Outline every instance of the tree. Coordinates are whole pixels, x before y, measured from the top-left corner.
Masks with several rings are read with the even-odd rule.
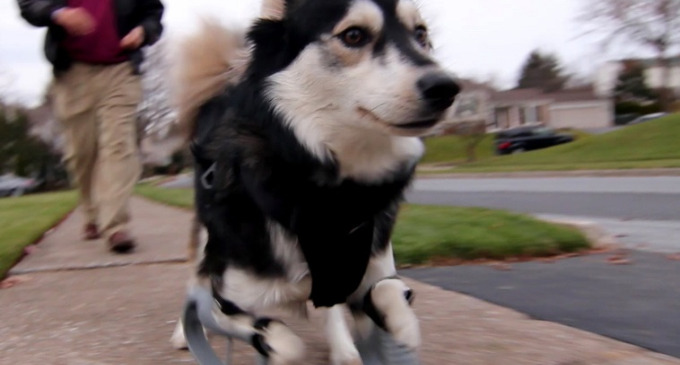
[[[645,81],[644,67],[638,62],[633,61],[629,62],[624,62],[623,69],[620,73],[614,91],[614,96],[616,103],[629,102],[641,103],[654,101],[657,97],[653,90],[648,87]]]
[[[660,68],[662,73],[661,78],[665,84],[661,86],[660,95],[661,103],[664,109],[668,110],[672,96],[668,83],[670,72],[669,50],[680,45],[680,0],[585,0],[579,20],[592,28],[586,32],[603,34],[602,46],[609,47],[617,42],[632,42],[653,51],[656,56],[657,64]]]
[[[46,181],[46,172],[54,170],[53,166],[60,165],[59,157],[52,152],[50,147],[38,138],[32,135],[28,112],[23,108],[0,105],[0,174],[7,173],[12,173],[19,176],[32,176]]]
[[[518,89],[527,88],[537,88],[541,89],[545,92],[552,92],[563,89],[568,78],[563,75],[557,56],[550,54],[544,54],[537,50],[533,50],[523,65],[517,85]]]
[[[474,162],[477,158],[476,151],[478,146],[486,134],[486,122],[488,115],[488,102],[489,93],[482,91],[465,91],[459,95],[449,117],[449,126],[443,133],[457,135],[462,141],[465,147],[466,158],[467,162]]]

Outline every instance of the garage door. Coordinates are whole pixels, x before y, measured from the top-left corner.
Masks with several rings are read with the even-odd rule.
[[[561,104],[551,107],[550,125],[555,128],[563,128],[584,129],[609,127],[612,123],[612,117],[607,104]]]

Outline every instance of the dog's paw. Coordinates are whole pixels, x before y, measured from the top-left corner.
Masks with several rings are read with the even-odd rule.
[[[173,348],[179,350],[188,350],[188,345],[185,336],[183,326],[181,320],[178,320],[177,324],[171,337],[170,341]]]
[[[345,351],[331,351],[330,356],[330,365],[362,365],[363,363],[361,359],[360,355],[356,348],[350,349],[345,349]]]
[[[418,320],[410,304],[413,298],[413,292],[401,280],[395,279],[388,279],[380,282],[374,287],[371,293],[371,298],[375,307],[384,317],[384,324],[388,332],[393,336],[395,340],[413,350],[418,349],[421,343],[420,329]]]
[[[413,312],[408,307],[398,315],[394,316],[388,316],[386,319],[386,326],[396,341],[407,346],[410,350],[415,350],[419,348],[421,344],[420,330],[418,321]]]
[[[260,319],[254,326],[258,332],[253,337],[252,342],[254,347],[262,354],[269,358],[269,364],[274,365],[288,365],[299,364],[303,361],[305,352],[305,346],[303,341],[296,335],[283,323],[275,320],[265,319]]]

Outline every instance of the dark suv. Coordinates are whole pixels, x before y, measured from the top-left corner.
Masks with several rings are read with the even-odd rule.
[[[553,146],[573,141],[574,137],[568,134],[557,133],[556,131],[550,128],[542,126],[523,126],[502,131],[497,133],[495,137],[495,144],[496,154],[502,155],[534,150]]]

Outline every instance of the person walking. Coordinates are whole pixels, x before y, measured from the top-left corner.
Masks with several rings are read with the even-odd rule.
[[[133,251],[136,244],[129,227],[131,217],[129,202],[133,189],[141,174],[141,166],[136,143],[136,112],[142,97],[140,66],[143,60],[142,48],[156,43],[163,32],[162,17],[165,6],[158,0],[18,0],[21,16],[29,23],[38,27],[48,27],[44,47],[45,56],[52,66],[54,76],[51,90],[54,112],[65,138],[64,160],[72,183],[78,187],[80,201],[85,215],[84,238],[90,240],[104,237],[111,251],[121,253]]]

